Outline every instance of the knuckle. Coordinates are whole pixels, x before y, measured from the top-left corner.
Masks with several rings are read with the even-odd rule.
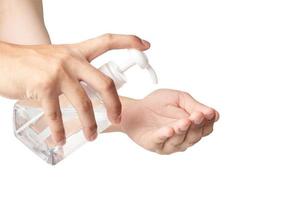
[[[52,62],[52,65],[50,70],[48,71],[47,76],[51,79],[56,82],[57,80],[65,74],[65,63],[67,63],[63,60],[65,59],[59,58],[54,58]]]
[[[57,55],[50,60],[50,61],[52,65],[52,69],[56,69],[60,68],[64,65],[65,61],[63,58],[64,57],[60,54],[57,54]]]
[[[54,77],[50,76],[49,76],[45,78],[43,78],[41,77],[39,82],[38,80],[38,86],[41,90],[41,92],[45,94],[50,92],[54,89],[56,80]]]
[[[101,37],[101,39],[102,39],[104,44],[106,44],[107,48],[110,49],[112,41],[113,41],[114,37],[114,35],[110,33],[105,33],[107,34],[103,34]]]
[[[60,62],[64,65],[66,63],[73,59],[74,57],[73,53],[69,50],[67,49],[66,49],[61,53],[60,61],[61,60]]]
[[[106,78],[105,78],[102,80],[103,82],[101,87],[103,91],[109,91],[115,88],[115,85],[112,79],[108,77]]]
[[[46,112],[45,115],[49,120],[54,121],[58,121],[56,120],[60,119],[61,115],[61,113],[57,111],[52,111],[54,112]]]
[[[55,57],[53,57],[52,62],[53,66],[54,64],[54,68],[56,67],[60,69],[64,66],[65,66],[65,64],[74,58],[74,53],[71,51],[72,50],[66,47],[61,47],[59,50],[59,52],[57,52]]]
[[[53,134],[55,135],[56,140],[61,140],[66,138],[64,133],[64,129],[62,127],[61,129],[56,129],[54,132],[53,130]]]
[[[106,33],[101,36],[105,41],[111,41],[113,39],[114,35],[111,33]]]
[[[136,43],[140,43],[141,41],[141,40],[138,36],[134,35],[129,35],[129,39],[131,42],[135,44]]]
[[[90,100],[86,98],[82,100],[81,101],[79,108],[79,111],[84,112],[88,112],[92,110],[92,104]]]
[[[63,61],[56,61],[56,64],[53,65],[51,69],[51,71],[49,75],[51,78],[56,79],[60,76],[61,76],[64,70],[63,69]]]
[[[59,49],[58,55],[60,56],[58,56],[62,61],[66,61],[70,59],[71,58],[73,58],[74,54],[74,52],[70,45],[61,45]]]

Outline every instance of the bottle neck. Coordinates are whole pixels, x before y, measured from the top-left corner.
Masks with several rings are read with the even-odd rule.
[[[122,87],[127,81],[125,76],[121,70],[120,72],[118,65],[111,61],[103,65],[99,68],[100,71],[109,77],[113,80],[116,88],[118,89]]]

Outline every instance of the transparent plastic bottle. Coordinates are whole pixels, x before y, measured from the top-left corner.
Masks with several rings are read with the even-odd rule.
[[[62,146],[58,146],[54,145],[49,127],[48,127],[42,110],[39,102],[30,100],[22,100],[17,102],[14,107],[14,132],[16,137],[40,157],[48,163],[54,165],[56,164],[82,145],[86,142],[85,138],[82,131],[80,122],[76,111],[65,97],[64,95],[60,95],[60,104],[65,131],[66,137],[66,144]],[[122,85],[126,83],[126,79],[124,72],[131,67],[136,65],[148,71],[154,83],[157,83],[157,77],[154,71],[150,65],[146,56],[143,52],[133,49],[129,49],[127,59],[122,65],[118,65],[114,62],[109,62],[101,66],[99,70],[111,78],[114,82],[118,90]],[[92,88],[83,82],[81,82],[82,85],[92,102],[98,128],[97,132],[100,133],[107,128],[110,124],[106,114],[106,110],[99,94]]]

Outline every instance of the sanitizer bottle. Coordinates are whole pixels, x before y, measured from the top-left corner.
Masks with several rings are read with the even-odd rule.
[[[77,113],[65,96],[61,95],[59,98],[66,137],[66,144],[62,146],[58,146],[53,142],[50,129],[47,125],[43,112],[40,105],[37,101],[27,100],[22,100],[17,102],[14,107],[14,132],[17,138],[22,142],[41,158],[50,164],[54,165],[63,159],[86,142]],[[154,83],[157,83],[157,77],[155,72],[149,64],[147,57],[143,52],[133,49],[128,49],[128,54],[122,64],[116,64],[116,62],[109,62],[103,65],[99,69],[100,71],[110,77],[114,82],[117,89],[119,89],[122,85],[126,83],[126,78],[124,72],[132,66],[139,66],[149,72],[150,76]],[[103,132],[110,124],[106,114],[106,110],[99,94],[92,88],[82,81],[81,83],[92,102],[99,133]]]

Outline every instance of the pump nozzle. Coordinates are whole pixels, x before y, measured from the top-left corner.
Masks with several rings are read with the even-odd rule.
[[[124,64],[119,66],[119,70],[122,72],[126,71],[126,70],[135,65],[137,65],[141,67],[142,69],[146,69],[149,72],[150,76],[150,77],[155,85],[158,81],[157,76],[154,70],[149,63],[147,56],[142,52],[138,50],[134,49],[128,49],[128,56],[126,56],[126,63],[127,64],[123,63]]]
[[[148,72],[154,84],[158,82],[156,73],[149,63],[146,55],[142,52],[138,50],[134,49],[128,49],[127,52],[128,54],[121,59],[115,61],[111,61],[103,65],[99,68],[100,71],[111,78],[114,82],[117,89],[121,87],[125,82],[126,84],[126,77],[124,73],[127,70],[131,67],[136,65],[141,67],[142,69],[146,69]]]

